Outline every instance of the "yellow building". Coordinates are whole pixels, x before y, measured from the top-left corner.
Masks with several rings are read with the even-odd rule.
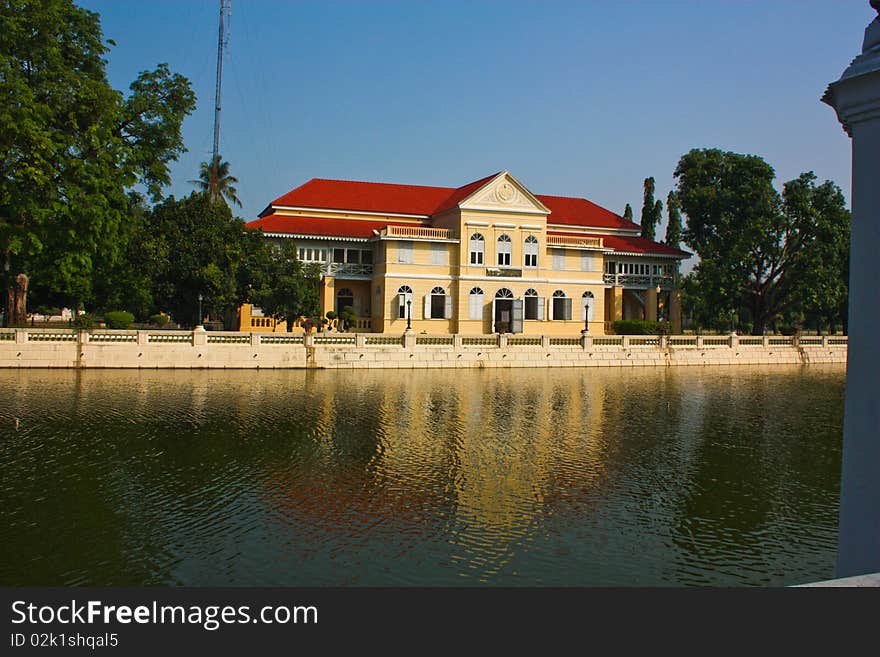
[[[477,334],[504,332],[538,335],[573,335],[588,326],[591,333],[604,334],[615,319],[670,319],[675,330],[681,328],[676,277],[680,261],[691,254],[640,237],[640,227],[582,198],[534,195],[506,170],[458,188],[450,188],[314,179],[274,200],[249,227],[263,231],[267,239],[294,239],[300,260],[320,263],[322,270],[322,315],[351,305],[358,317],[356,331],[401,334],[409,324],[415,332]],[[258,310],[244,307],[241,330],[278,330],[273,322],[252,314]]]

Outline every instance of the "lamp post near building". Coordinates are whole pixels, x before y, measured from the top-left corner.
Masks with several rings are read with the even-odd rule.
[[[407,306],[407,331],[411,331],[411,309],[412,301],[408,299],[406,302]]]
[[[877,302],[877,291],[880,286],[880,270],[876,266],[876,254],[880,249],[880,187],[876,182],[880,174],[880,15],[865,29],[862,51],[851,63],[839,80],[830,84],[822,100],[834,108],[845,131],[852,139],[852,213],[850,255],[848,346],[841,481],[837,577],[843,577],[880,572],[880,476],[880,440],[876,431],[880,424],[880,406],[876,402],[876,373],[880,367],[880,351],[876,347],[875,329],[880,319],[880,306]],[[871,0],[870,5],[880,14],[880,0]]]

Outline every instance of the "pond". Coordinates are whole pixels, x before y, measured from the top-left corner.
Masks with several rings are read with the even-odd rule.
[[[833,577],[836,544],[845,366],[816,366],[396,371],[240,371],[0,370],[0,545],[1,585],[550,586],[789,585]]]

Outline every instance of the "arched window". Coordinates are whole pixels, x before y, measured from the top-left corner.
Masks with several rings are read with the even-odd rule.
[[[537,291],[533,289],[528,289],[524,295],[524,320],[544,320],[544,302],[543,298],[539,297]]]
[[[398,312],[398,319],[406,319],[407,315],[407,302],[412,303],[413,297],[413,291],[407,284],[399,287],[397,298]]]
[[[451,318],[452,311],[451,304],[451,297],[447,295],[443,287],[435,286],[431,291],[424,299],[424,317],[427,319],[446,319]]]
[[[552,302],[550,306],[550,319],[565,321],[571,320],[572,312],[572,300],[566,296],[565,292],[561,290],[555,290],[552,296]]]
[[[495,299],[513,299],[514,297],[512,291],[506,288],[501,288],[496,292]]]
[[[538,250],[539,243],[536,237],[530,235],[525,239],[524,246],[524,266],[527,268],[537,268]]]
[[[510,266],[511,262],[512,244],[511,238],[505,234],[501,234],[497,240],[497,264],[500,266]]]
[[[336,310],[337,314],[341,314],[346,307],[351,307],[354,311],[354,295],[349,288],[343,288],[338,290],[336,296]]]
[[[582,302],[583,310],[581,319],[589,322],[593,321],[594,297],[593,293],[589,291],[585,291],[582,296]]]
[[[482,320],[484,311],[484,293],[482,289],[478,287],[475,287],[470,290],[469,297],[469,320]]]
[[[478,233],[474,233],[470,238],[469,242],[470,246],[470,265],[482,265],[484,262],[484,239],[482,235]]]

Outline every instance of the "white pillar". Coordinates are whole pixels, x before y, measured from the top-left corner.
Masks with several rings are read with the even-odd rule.
[[[822,100],[836,109],[839,119],[852,139],[852,187],[851,200],[853,215],[851,235],[849,295],[849,346],[845,402],[837,576],[843,577],[880,571],[880,424],[880,407],[876,399],[876,372],[880,370],[880,354],[873,334],[880,321],[880,274],[876,264],[876,255],[880,250],[880,75],[880,18],[876,18],[866,29],[862,54],[855,59],[838,81],[831,84]]]

